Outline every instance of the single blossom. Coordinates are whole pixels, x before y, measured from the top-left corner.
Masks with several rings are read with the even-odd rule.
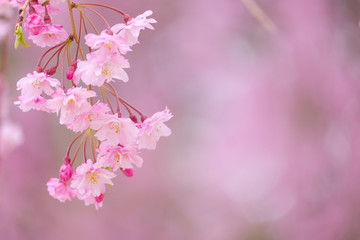
[[[91,105],[87,100],[88,98],[96,96],[96,92],[88,90],[84,88],[78,87],[74,87],[69,89],[68,89],[66,93],[62,89],[58,88],[52,95],[52,99],[48,100],[47,104],[47,108],[52,111],[57,113],[61,110],[60,119],[60,124],[68,124],[72,122],[76,116],[88,111],[91,109]]]
[[[171,129],[167,127],[164,123],[165,122],[172,118],[174,116],[168,111],[170,110],[166,107],[165,111],[155,113],[152,117],[146,119],[141,125],[138,143],[138,148],[140,149],[144,148],[149,149],[154,149],[156,148],[156,144],[161,136],[169,136],[171,133]]]
[[[69,35],[68,34],[63,28],[63,27],[59,25],[45,24],[42,29],[42,31],[36,35],[29,35],[28,39],[31,39],[34,43],[40,47],[51,47],[56,45],[67,40]]]
[[[90,110],[79,115],[75,117],[73,121],[68,124],[67,123],[67,127],[75,132],[83,131],[88,128],[90,127],[91,129],[96,130],[100,129],[105,122],[110,118],[109,112],[110,110],[108,106],[106,104],[98,102],[92,106],[91,106]]]
[[[44,92],[48,95],[50,95],[54,92],[53,88],[56,87],[60,86],[60,82],[56,79],[52,78],[48,76],[43,72],[39,73],[35,71],[32,73],[27,74],[27,76],[21,79],[17,82],[17,90],[21,90],[21,95],[28,98],[33,97],[37,97],[41,95],[43,91]]]
[[[114,79],[118,79],[127,82],[129,77],[123,68],[128,68],[129,64],[127,60],[122,56],[116,52],[109,52],[101,49],[94,52],[92,52],[86,55],[87,61],[78,61],[77,68],[74,74],[74,82],[78,83],[80,78],[84,83],[88,85],[99,86],[99,87],[103,85],[105,81],[110,82]]]
[[[133,168],[133,164],[138,167],[141,167],[143,163],[143,159],[138,155],[137,151],[134,146],[129,145],[124,147],[119,145],[115,146],[111,146],[106,142],[102,142],[100,145],[98,150],[99,154],[97,160],[103,167],[110,167],[114,171],[118,170],[119,168],[124,169],[129,169]]]
[[[70,200],[74,198],[76,195],[75,191],[68,186],[68,185],[56,178],[52,178],[48,181],[47,185],[47,189],[50,195],[61,202],[65,202],[66,200]]]
[[[105,184],[113,185],[111,179],[117,176],[112,172],[107,169],[103,168],[97,163],[93,164],[90,158],[87,162],[77,167],[76,171],[73,175],[73,179],[71,183],[71,187],[78,190],[78,195],[84,195],[88,196],[88,194],[95,196],[99,196],[105,192]]]
[[[97,140],[103,141],[107,140],[109,145],[115,146],[119,144],[124,146],[129,145],[135,145],[139,130],[132,121],[128,118],[118,118],[116,113],[108,120],[104,123],[103,127],[99,129],[95,135],[99,139]]]
[[[132,51],[127,43],[122,37],[117,34],[110,34],[109,35],[108,30],[103,30],[100,35],[90,33],[85,36],[85,42],[87,45],[93,49],[97,49],[101,48],[110,51],[117,51],[121,53],[121,54],[125,54],[129,51]]]
[[[135,18],[131,18],[126,24],[122,24],[124,23],[114,25],[111,29],[114,33],[118,33],[120,37],[121,37],[127,42],[129,46],[131,46],[137,43],[138,43],[138,38],[140,34],[140,30],[144,30],[145,28],[154,29],[151,23],[155,23],[157,22],[154,18],[147,19],[148,16],[152,15],[152,11],[148,10],[143,13],[143,14],[139,15]]]

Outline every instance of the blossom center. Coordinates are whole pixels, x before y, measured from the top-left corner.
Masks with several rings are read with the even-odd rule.
[[[95,173],[88,173],[87,176],[88,181],[93,184],[95,184],[97,181]]]
[[[108,64],[105,64],[102,68],[102,75],[106,76],[111,75],[113,75],[113,71]]]
[[[121,127],[119,123],[113,122],[110,128],[110,129],[115,131],[115,133],[119,133],[121,129]]]
[[[33,88],[41,89],[40,88],[40,83],[38,79],[36,79],[32,84]]]

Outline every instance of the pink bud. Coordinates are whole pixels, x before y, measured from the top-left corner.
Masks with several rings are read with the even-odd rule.
[[[35,69],[35,71],[39,73],[43,72],[43,68],[41,66],[37,65]]]
[[[41,31],[43,29],[44,23],[41,16],[35,13],[30,15],[26,18],[26,21],[25,28],[27,32],[31,35],[38,35]]]
[[[141,118],[141,122],[143,122],[148,118],[146,116],[142,115]]]
[[[74,73],[77,67],[77,62],[73,62],[69,67],[67,72],[66,75],[66,76],[68,80],[72,80],[74,75]]]
[[[73,169],[72,170],[72,166],[70,164],[66,164],[66,166],[64,163],[60,169],[59,173],[61,181],[65,183],[71,178]]]
[[[138,123],[137,117],[134,115],[132,115],[128,117],[135,123]]]
[[[131,169],[122,169],[123,172],[126,177],[132,177],[133,175],[133,170]]]
[[[66,165],[70,164],[71,160],[69,156],[65,156],[63,160],[63,164]]]
[[[56,73],[57,67],[52,67],[50,68],[45,70],[44,73],[45,73],[50,76],[54,75]]]
[[[127,15],[125,15],[124,18],[125,23],[126,23],[131,20],[131,17]]]
[[[102,202],[103,198],[104,198],[104,194],[102,192],[99,196],[95,197],[95,201],[98,203]]]

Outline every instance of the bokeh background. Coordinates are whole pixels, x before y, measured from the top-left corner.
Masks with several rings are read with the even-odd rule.
[[[140,42],[128,56],[132,67],[127,70],[131,81],[117,85],[122,96],[149,116],[168,105],[175,117],[166,124],[174,131],[170,137],[161,139],[155,151],[143,151],[144,167],[136,169],[134,177],[127,178],[119,174],[104,198],[104,207],[97,212],[93,206],[85,207],[82,201],[61,203],[48,195],[45,185],[49,178],[56,177],[67,147],[74,135],[59,124],[56,115],[33,111],[23,113],[15,108],[11,109],[12,119],[22,125],[25,143],[2,160],[0,172],[0,239],[60,239],[119,239],[134,240],[143,239],[166,240],[354,240],[360,239],[360,33],[358,25],[360,17],[360,1],[356,0],[272,0],[257,0],[258,5],[268,17],[262,22],[256,19],[260,11],[249,8],[249,0],[158,0],[102,1],[96,2],[115,6],[134,16],[151,9],[156,20],[155,30],[142,31]],[[33,46],[29,48],[11,49],[7,77],[10,87],[10,103],[16,100],[16,81],[33,70],[43,50]],[[113,25],[121,21],[121,16],[101,10]],[[58,23],[68,24],[66,12],[55,18]]]

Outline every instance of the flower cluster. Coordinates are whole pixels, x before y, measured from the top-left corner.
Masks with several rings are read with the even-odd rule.
[[[151,24],[157,22],[153,19],[148,17],[153,13],[149,10],[134,18],[117,9],[99,4],[78,4],[67,2],[69,7],[70,19],[73,24],[72,9],[78,9],[80,17],[78,33],[73,26],[71,34],[67,33],[62,26],[52,24],[50,14],[57,9],[48,3],[41,4],[36,0],[30,0],[28,6],[29,10],[25,20],[25,30],[32,41],[40,47],[51,47],[40,59],[34,71],[18,81],[16,88],[22,92],[15,104],[24,111],[37,110],[59,114],[59,123],[78,134],[70,144],[59,173],[59,178],[53,178],[47,183],[49,194],[62,202],[76,198],[84,201],[86,205],[94,204],[97,209],[101,207],[105,192],[105,184],[113,185],[112,180],[118,170],[130,178],[133,174],[133,168],[142,166],[143,160],[139,155],[139,151],[143,149],[155,149],[157,142],[161,136],[169,136],[172,132],[164,123],[173,117],[167,107],[162,111],[147,117],[119,96],[112,82],[117,81],[127,82],[129,78],[125,70],[131,66],[125,56],[138,41],[140,31],[146,28],[153,29]],[[92,6],[102,7],[114,10],[123,15],[125,21],[111,27],[100,13],[91,8]],[[106,25],[106,29],[99,33],[85,12],[86,10],[96,13]],[[82,146],[84,163],[78,165],[73,173],[73,166]],[[62,82],[53,77],[60,65],[62,65]],[[89,48],[89,53],[84,55],[81,45],[82,39]],[[73,60],[70,53],[72,43],[76,43],[76,50]],[[78,146],[73,157],[69,157],[71,150],[78,141]],[[42,62],[51,51],[54,52],[43,66]],[[87,23],[94,28],[95,33],[89,33]],[[52,60],[56,62],[54,66],[48,67]],[[81,38],[81,32],[85,30],[85,37]],[[21,38],[20,34],[16,32],[17,40]],[[87,157],[87,150],[91,153],[91,157]],[[21,21],[16,28],[21,29]],[[68,79],[67,84],[64,75]]]

